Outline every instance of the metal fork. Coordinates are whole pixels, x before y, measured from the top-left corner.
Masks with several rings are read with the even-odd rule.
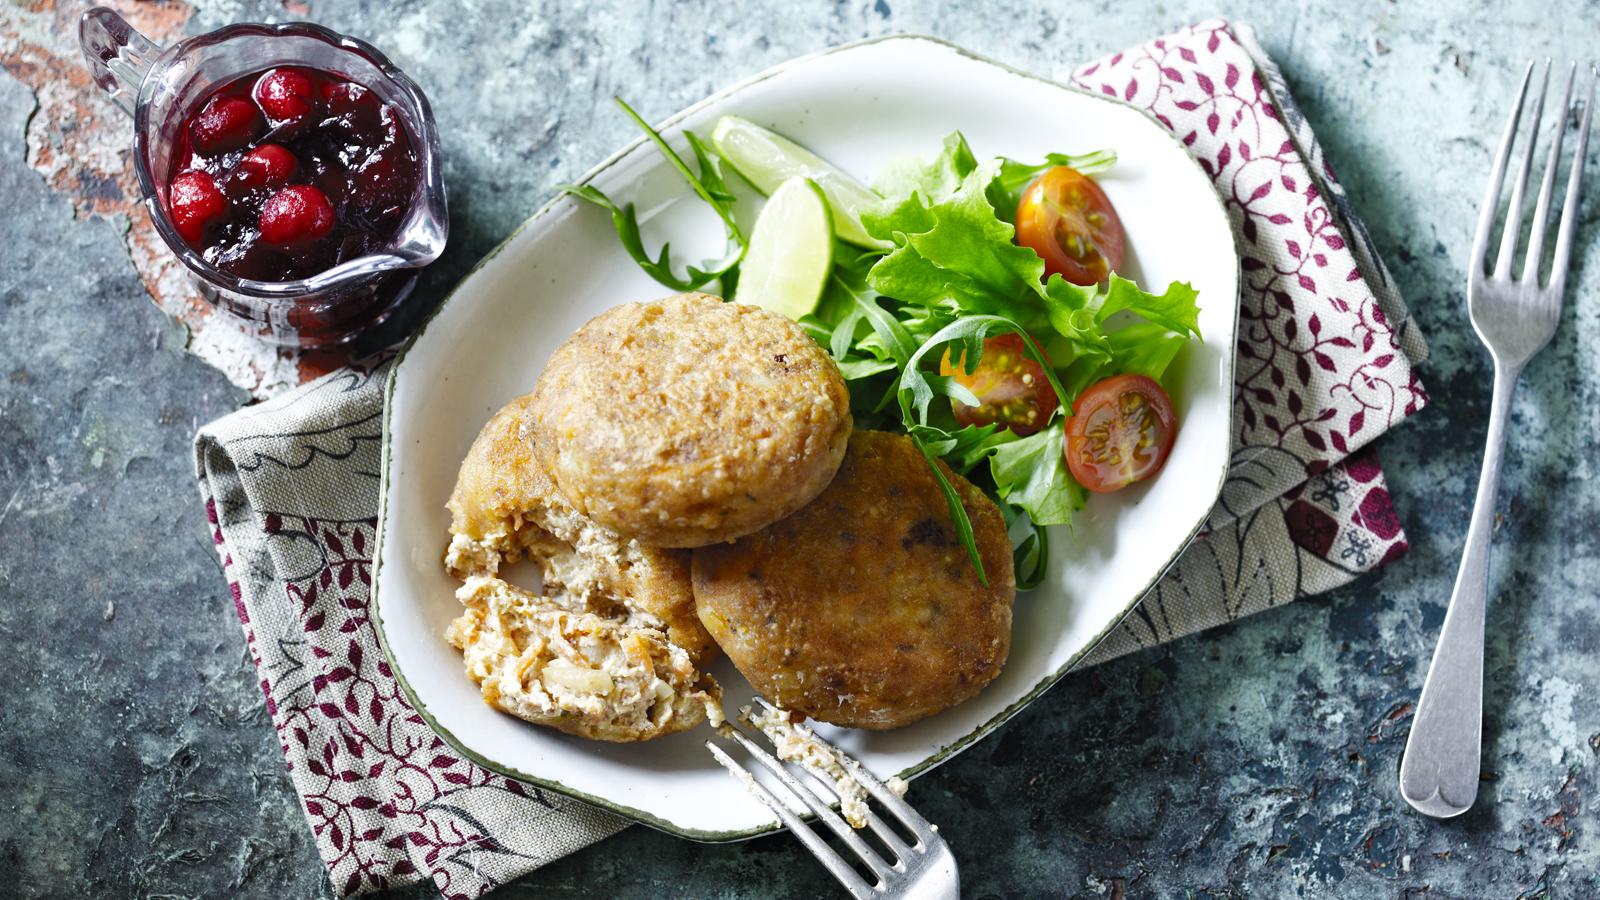
[[[1497,216],[1503,180],[1516,140],[1534,68],[1530,61],[1493,165],[1469,262],[1468,294],[1471,323],[1494,361],[1494,380],[1485,456],[1463,556],[1442,631],[1416,710],[1400,772],[1401,794],[1415,809],[1443,819],[1463,813],[1473,804],[1479,784],[1484,624],[1495,501],[1512,398],[1524,366],[1550,341],[1558,324],[1577,215],[1598,72],[1592,69],[1547,283],[1539,284],[1545,233],[1577,67],[1573,64],[1560,106],[1519,278],[1513,279],[1512,268],[1521,230],[1523,205],[1551,68],[1547,59],[1533,109],[1528,138],[1512,191],[1493,272],[1485,272],[1488,243]]]
[[[956,861],[936,828],[855,760],[811,733],[808,738],[836,758],[847,774],[867,790],[868,794],[904,826],[915,842],[908,844],[870,808],[865,815],[867,829],[893,857],[887,860],[832,808],[832,802],[786,768],[777,758],[730,723],[718,732],[742,746],[749,755],[770,772],[854,854],[875,880],[871,883],[786,804],[729,755],[715,740],[706,740],[706,747],[729,772],[744,782],[757,799],[773,811],[854,898],[894,898],[960,898]],[[801,766],[822,783],[832,783],[832,776],[803,762]],[[758,698],[770,711],[774,707]]]

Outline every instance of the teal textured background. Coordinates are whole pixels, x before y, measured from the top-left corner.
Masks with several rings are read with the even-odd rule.
[[[648,118],[659,118],[728,83],[790,57],[857,38],[899,31],[931,33],[1044,76],[1218,13],[1258,26],[1434,348],[1422,374],[1434,402],[1377,444],[1413,548],[1399,563],[1348,588],[1071,677],[990,739],[912,786],[910,796],[955,846],[968,896],[1591,896],[1600,891],[1600,656],[1600,498],[1593,486],[1600,421],[1600,171],[1592,172],[1565,319],[1552,347],[1532,364],[1517,403],[1499,516],[1488,646],[1485,781],[1477,808],[1448,824],[1414,815],[1397,796],[1396,769],[1466,527],[1488,403],[1488,363],[1465,321],[1462,264],[1494,141],[1521,65],[1533,55],[1593,62],[1600,53],[1600,3],[1444,2],[1039,3],[977,2],[796,4],[770,0],[633,4],[316,0],[309,18],[375,42],[424,86],[442,123],[452,210],[452,246],[423,287],[439,294],[551,193],[635,135],[606,99],[621,92]],[[0,518],[0,893],[30,896],[323,896],[331,893],[288,779],[206,534],[187,459],[194,427],[243,403],[244,393],[182,351],[183,333],[150,304],[121,246],[122,217],[78,217],[23,158],[37,99],[20,80],[0,71]],[[814,896],[833,890],[823,871],[787,837],[704,847],[636,828],[530,875],[495,896]],[[200,2],[189,31],[288,15],[276,2]]]

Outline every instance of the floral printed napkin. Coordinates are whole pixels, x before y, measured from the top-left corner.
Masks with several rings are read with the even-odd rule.
[[[1210,21],[1079,69],[1075,82],[1141,106],[1178,135],[1212,176],[1237,230],[1243,277],[1232,469],[1208,528],[1126,622],[1091,654],[1086,666],[1340,585],[1403,554],[1407,545],[1369,441],[1427,402],[1412,368],[1426,356],[1422,340],[1282,81],[1245,26]],[[195,438],[197,474],[213,536],[293,781],[336,889],[348,894],[428,879],[449,898],[478,894],[624,828],[627,822],[591,806],[495,775],[456,755],[407,705],[377,643],[368,610],[379,479],[384,363],[350,368],[205,426]]]

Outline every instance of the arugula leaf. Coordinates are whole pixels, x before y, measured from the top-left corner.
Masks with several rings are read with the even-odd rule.
[[[852,358],[837,361],[837,365],[843,377],[847,382],[862,379],[885,372],[896,370],[899,365],[891,360],[885,360],[866,358]]]
[[[662,245],[658,255],[653,257],[644,247],[636,209],[632,203],[620,206],[593,185],[562,184],[558,188],[564,193],[605,208],[611,213],[613,225],[624,248],[640,267],[659,283],[678,291],[697,290],[717,280],[725,295],[731,295],[736,285],[739,266],[749,242],[733,215],[734,198],[721,172],[721,159],[693,132],[684,133],[697,162],[699,175],[693,174],[680,156],[619,96],[615,101],[681,175],[700,199],[712,208],[723,222],[729,246],[723,258],[686,266],[687,276],[678,276],[673,270],[669,242]]]
[[[979,463],[988,458],[996,447],[1018,440],[1015,433],[996,424],[981,426],[969,425],[950,431],[931,425],[913,424],[908,431],[919,438],[957,472],[965,475]]]
[[[866,275],[873,261],[881,254],[869,251],[865,253],[836,241],[834,248],[834,264],[815,313],[801,319],[803,325],[812,320],[816,321],[819,334],[816,338],[826,346],[837,361],[843,365],[856,341],[860,323],[866,318],[867,310],[855,299],[873,293],[866,283]],[[824,329],[826,336],[819,336]]]
[[[1027,355],[1041,363],[1048,379],[1063,405],[1067,400],[1063,388],[1038,345],[1022,326],[999,315],[974,315],[957,319],[928,338],[909,358],[899,379],[898,396],[903,424],[921,452],[929,459],[945,495],[949,514],[983,583],[987,583],[968,516],[953,488],[934,461],[939,454],[935,450],[953,451],[957,445],[943,443],[953,437],[947,432],[936,432],[928,427],[929,406],[935,393],[942,393],[974,405],[976,398],[966,399],[959,393],[971,394],[949,377],[929,375],[921,370],[921,362],[929,352],[944,345],[959,342],[966,364],[975,368],[981,360],[984,339],[991,330],[1013,332],[1022,338]],[[1053,479],[1023,490],[1019,506],[1032,512],[1031,506],[1052,517],[1058,514],[1047,498],[1037,496],[1040,491],[1056,490],[1064,497],[1071,484],[1059,485]],[[969,431],[963,438],[967,443],[964,452],[970,455],[986,442],[983,452],[992,452],[991,471],[995,471],[1000,454],[1031,437],[997,441]],[[1064,429],[1047,425],[1044,432],[1055,433],[1056,464],[1065,479],[1060,442]],[[1007,468],[1007,484],[1018,482],[1018,477]],[[1065,518],[1040,523],[1052,524]]]
[[[1110,169],[1117,161],[1116,151],[1107,149],[1079,155],[1049,153],[1043,163],[1034,165],[1003,158],[998,177],[989,187],[990,200],[1005,221],[1011,222],[1023,191],[1034,179],[1047,170],[1059,166],[1068,166],[1086,175],[1093,174]]]
[[[1040,585],[1043,581],[1048,569],[1049,550],[1048,531],[1043,527],[1036,525],[1024,511],[1000,500],[997,504],[1007,525],[1007,529],[1013,548],[1013,563],[1017,590],[1030,590]]]
[[[735,199],[728,189],[721,172],[721,157],[715,153],[695,134],[685,131],[685,136],[695,155],[700,171],[698,178],[692,173],[682,159],[652,127],[619,96],[613,99],[675,168],[702,200],[714,209],[722,220],[732,241],[742,246],[745,242],[743,233],[733,216],[732,205]]]
[[[976,541],[969,517],[958,493],[944,472],[937,456],[915,435],[911,435],[912,440],[931,468],[947,504],[947,508],[958,538],[966,549],[970,560],[976,569],[981,584],[988,586],[988,578],[976,545]]]
[[[850,296],[871,326],[881,345],[887,350],[889,357],[901,366],[908,366],[917,353],[917,344],[907,327],[878,303],[879,295],[875,292],[858,293],[852,292]]]
[[[904,423],[909,431],[913,425],[928,425],[928,407],[935,393],[956,397],[958,390],[970,396],[970,391],[956,384],[952,378],[931,375],[921,370],[921,362],[930,351],[947,344],[960,342],[960,357],[970,372],[981,363],[984,340],[991,331],[1017,333],[1022,339],[1026,354],[1042,365],[1047,378],[1061,403],[1065,404],[1068,398],[1054,370],[1049,364],[1043,352],[1026,330],[1016,323],[1001,316],[975,315],[957,319],[928,338],[910,357],[906,363],[899,382],[898,397]],[[959,398],[971,405],[977,405],[971,400]]]
[[[900,379],[899,402],[907,429],[914,423],[926,424],[929,405],[936,391],[950,397],[953,380],[939,376],[931,376],[920,369],[921,360],[931,351],[948,343],[961,342],[961,356],[968,371],[975,370],[981,361],[984,340],[991,331],[1013,332],[1021,337],[1028,355],[1043,366],[1047,378],[1063,404],[1068,400],[1056,375],[1043,353],[1028,332],[1015,322],[1002,316],[990,315],[974,315],[960,318],[941,329],[928,339],[910,356]],[[962,400],[972,406],[977,404],[969,400]]]

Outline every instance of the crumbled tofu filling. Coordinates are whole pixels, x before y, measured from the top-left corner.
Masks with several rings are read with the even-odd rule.
[[[714,685],[706,685],[686,651],[669,641],[662,632],[568,607],[559,600],[530,593],[489,575],[470,576],[456,594],[466,611],[447,630],[448,641],[462,651],[468,675],[480,685],[485,701],[504,711],[532,721],[544,722],[606,740],[635,740],[693,724],[720,707]]]
[[[481,687],[486,702],[513,715],[587,737],[619,741],[643,739],[683,729],[708,719],[716,726],[724,721],[718,685],[697,669],[689,651],[673,642],[667,623],[633,601],[618,587],[619,574],[646,563],[646,549],[595,523],[563,503],[539,501],[529,509],[511,509],[470,518],[482,534],[454,533],[445,555],[445,569],[465,584],[456,592],[466,611],[451,625],[446,638],[462,652],[468,673]],[[524,557],[540,565],[544,584],[538,595],[510,585],[496,577],[503,567]]]
[[[500,562],[506,554],[507,536],[503,534],[474,539],[465,534],[458,533],[453,535],[445,556],[446,571],[461,579],[473,573],[492,575],[496,573]]]
[[[840,813],[853,828],[866,827],[867,790],[845,770],[836,753],[817,739],[810,729],[793,723],[787,711],[764,707],[758,713],[749,707],[741,707],[740,712],[744,721],[763,732],[772,743],[779,759],[799,765],[819,778],[829,783],[840,802]]]

